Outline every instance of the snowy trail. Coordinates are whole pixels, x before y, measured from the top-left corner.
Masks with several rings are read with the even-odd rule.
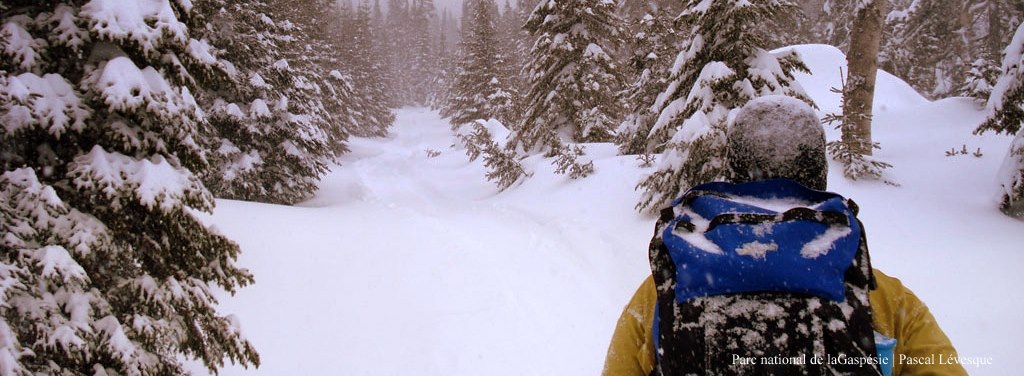
[[[610,235],[583,225],[578,212],[544,213],[528,210],[517,204],[515,194],[496,201],[497,190],[482,178],[480,165],[468,163],[461,150],[453,150],[448,124],[426,109],[401,109],[391,135],[384,139],[354,139],[341,167],[326,177],[316,198],[297,207],[280,207],[221,200],[215,217],[222,230],[240,243],[244,250],[240,263],[256,274],[257,284],[222,302],[223,311],[239,314],[247,335],[263,355],[259,371],[228,368],[223,374],[467,375],[472,374],[507,375],[598,374],[611,331],[624,299],[640,279],[633,278],[623,284],[619,255],[635,268],[640,250],[625,248],[636,240],[622,240],[630,234]],[[650,225],[627,206],[615,221],[632,216],[640,227]],[[619,294],[608,295],[595,286],[618,286]],[[570,364],[564,359],[587,359],[585,364]],[[620,272],[594,275],[594,269]],[[428,149],[442,153],[435,157],[428,156]]]
[[[446,122],[424,108],[399,109],[396,124],[386,139],[351,139],[352,152],[323,181],[315,198],[293,208],[220,199],[212,222],[243,247],[239,263],[254,272],[257,282],[221,302],[222,312],[237,314],[246,334],[260,352],[262,364],[258,371],[227,367],[224,375],[594,375],[600,372],[607,343],[620,310],[649,270],[646,250],[654,218],[637,214],[633,208],[639,194],[632,187],[645,172],[633,157],[617,156],[613,145],[587,145],[598,173],[575,182],[553,172],[546,160],[526,160],[535,175],[521,185],[500,193],[484,179],[482,161],[467,162],[464,152],[455,147]],[[992,375],[1014,374],[1017,349],[1024,348],[1024,327],[1017,318],[1024,305],[1020,268],[1024,263],[1022,223],[999,214],[991,200],[992,178],[1009,140],[993,135],[969,136],[980,115],[966,99],[928,102],[911,92],[891,92],[883,100],[894,104],[877,113],[876,133],[883,147],[877,156],[896,165],[886,174],[902,186],[845,180],[835,162],[830,168],[829,189],[856,199],[867,228],[874,266],[900,279],[926,302],[963,357],[992,357],[992,365],[969,369],[971,374]],[[962,143],[983,149],[985,157],[945,157],[943,151]]]

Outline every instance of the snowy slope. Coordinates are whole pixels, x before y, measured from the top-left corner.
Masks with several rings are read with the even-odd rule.
[[[260,351],[263,365],[257,370],[225,369],[221,375],[341,374],[346,375],[594,375],[600,372],[607,343],[620,310],[648,271],[646,250],[654,219],[632,210],[639,194],[632,189],[644,172],[633,157],[617,157],[611,144],[588,145],[598,173],[578,182],[553,174],[547,161],[532,160],[533,179],[502,193],[484,180],[481,162],[468,163],[448,133],[448,124],[426,109],[399,109],[397,123],[388,139],[353,139],[352,152],[324,180],[318,197],[296,208],[221,200],[212,221],[244,248],[240,263],[256,275],[257,283],[221,300],[222,311],[238,315],[246,333]],[[833,164],[829,189],[851,196],[861,205],[875,266],[899,278],[925,300],[963,355],[993,357],[994,365],[970,371],[983,375],[1013,374],[1015,349],[1024,348],[1024,325],[1014,317],[1024,307],[1024,278],[1016,269],[1024,265],[1024,222],[1008,219],[995,210],[993,178],[1010,142],[1008,137],[970,135],[981,115],[967,99],[928,102],[892,76],[880,74],[874,131],[883,148],[877,155],[895,166],[886,177],[901,185],[846,181]],[[837,85],[841,53],[828,46],[798,46],[815,75],[797,77],[823,110],[835,110],[839,101],[827,88]],[[943,151],[964,145],[985,155],[945,157]]]

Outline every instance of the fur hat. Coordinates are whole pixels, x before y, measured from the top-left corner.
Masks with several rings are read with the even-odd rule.
[[[735,183],[769,179],[791,179],[815,190],[825,190],[827,185],[827,166],[824,131],[813,109],[806,102],[787,96],[772,95],[753,99],[740,109],[727,133],[726,157],[728,165],[728,178]]]

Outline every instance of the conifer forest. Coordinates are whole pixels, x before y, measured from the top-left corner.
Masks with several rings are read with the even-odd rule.
[[[384,198],[365,175],[363,188],[331,193],[329,177],[370,173],[356,168],[368,144],[400,137],[397,115],[419,108],[444,120],[410,127],[408,132],[437,132],[452,141],[441,149],[412,150],[428,159],[480,164],[480,175],[448,178],[485,183],[489,196],[513,193],[549,171],[567,184],[622,185],[628,211],[644,222],[693,185],[727,178],[724,134],[737,109],[758,96],[783,95],[800,99],[821,112],[824,127],[842,134],[827,143],[832,166],[850,181],[896,190],[902,183],[886,142],[872,138],[872,92],[877,97],[875,71],[889,72],[930,102],[956,97],[980,116],[962,136],[964,145],[941,145],[949,158],[994,158],[991,210],[998,221],[1024,219],[1024,3],[1017,0],[535,0],[153,0],[0,0],[0,375],[170,375],[211,372],[234,366],[256,369],[273,358],[241,329],[251,327],[244,312],[226,312],[221,305],[262,282],[261,272],[244,259],[248,251],[214,213],[237,202],[272,204],[260,208],[307,209],[329,195]],[[789,45],[829,45],[842,52],[841,85],[828,87],[842,102],[827,111],[798,79],[811,72],[808,58]],[[634,177],[601,178],[602,159],[615,157],[641,172]],[[999,137],[1009,149],[973,149],[971,137]],[[638,245],[640,262],[646,262],[646,243]],[[418,173],[410,167],[385,178]],[[333,240],[338,247],[354,247],[344,240]],[[583,194],[594,205],[602,198]]]

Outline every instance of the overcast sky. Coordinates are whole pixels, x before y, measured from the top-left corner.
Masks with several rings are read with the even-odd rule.
[[[444,8],[448,8],[453,15],[458,18],[461,14],[462,0],[435,0],[435,5],[439,13],[442,12]]]
[[[457,20],[461,16],[462,4],[463,0],[434,0],[435,7],[438,11],[438,15],[442,14],[443,11],[446,7]],[[503,9],[506,0],[495,0],[496,4],[498,5],[499,9]],[[388,0],[379,0],[382,7],[386,11]],[[354,6],[361,2],[363,0],[351,0]],[[511,0],[514,6],[519,0]],[[372,5],[373,0],[369,0]],[[337,0],[341,2],[345,0]]]

